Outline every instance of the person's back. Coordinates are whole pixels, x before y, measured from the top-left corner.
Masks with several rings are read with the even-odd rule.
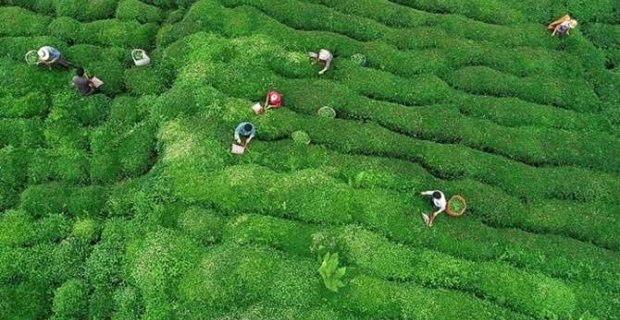
[[[73,80],[73,85],[78,89],[80,93],[84,95],[88,95],[92,93],[94,89],[91,84],[90,80],[86,77],[84,71],[82,67],[79,67],[76,72],[76,76],[73,77],[72,82]]]
[[[71,68],[72,66],[62,55],[59,50],[53,47],[49,46],[43,46],[37,51],[38,57],[39,55],[39,60],[38,64],[42,64],[46,65],[51,69],[51,65],[58,65],[62,66],[66,68]]]
[[[256,129],[254,125],[248,122],[242,122],[236,127],[234,135],[235,140],[240,144],[243,143],[241,139],[246,139],[245,143],[243,144],[247,145],[252,139],[255,135],[256,133]]]
[[[56,60],[61,56],[60,52],[56,48],[49,46],[42,46],[38,51],[39,56],[43,61],[47,62],[51,62]]]
[[[331,52],[325,49],[320,49],[319,54],[319,60],[326,61],[324,62],[331,61],[333,58],[333,56]]]

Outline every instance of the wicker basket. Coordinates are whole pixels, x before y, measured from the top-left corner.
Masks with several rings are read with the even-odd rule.
[[[39,56],[37,52],[37,50],[29,50],[25,55],[25,59],[28,65],[36,65],[39,61]]]
[[[317,115],[318,113],[319,117],[328,118],[335,118],[336,116],[336,111],[332,108],[328,106],[324,106],[319,109],[318,108]]]
[[[446,213],[451,216],[459,216],[463,215],[467,207],[466,201],[463,197],[459,195],[455,195],[449,200],[447,205],[446,208]],[[454,211],[451,207],[451,203],[455,203],[453,202],[460,202],[461,204],[461,208],[456,211]]]
[[[292,133],[291,136],[295,143],[304,144],[310,144],[311,140],[309,136],[306,132],[302,131],[296,131]]]

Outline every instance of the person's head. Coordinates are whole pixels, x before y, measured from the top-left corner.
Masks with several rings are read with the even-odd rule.
[[[309,58],[314,59],[318,59],[318,55],[319,57],[318,53],[314,52],[308,52],[308,54]]]
[[[83,77],[85,72],[83,68],[83,66],[82,68],[81,66],[77,68],[76,71],[76,75],[80,77]]]
[[[433,192],[433,198],[438,199],[442,198],[441,197],[441,193],[437,191]]]
[[[247,131],[251,131],[253,129],[253,125],[249,123],[248,123],[244,125],[244,130]]]
[[[568,24],[571,29],[576,27],[578,24],[577,20],[574,19],[570,19],[568,23]]]

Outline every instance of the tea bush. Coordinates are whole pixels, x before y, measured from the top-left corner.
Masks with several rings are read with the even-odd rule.
[[[91,21],[109,18],[111,18],[117,6],[117,0],[80,1],[78,0],[54,0],[54,4],[56,16],[67,16],[80,21]]]
[[[151,22],[156,23],[161,22],[163,17],[162,10],[157,7],[150,5],[144,3],[137,0],[123,0],[118,3],[116,10],[116,17],[120,20],[135,20],[141,23],[147,23]]]
[[[37,14],[19,7],[0,7],[0,36],[9,36],[13,37],[22,36],[35,36],[44,35],[47,27],[51,20],[49,17]]]
[[[87,310],[88,288],[81,280],[75,279],[66,282],[55,291],[53,311],[54,311],[54,319],[64,319],[79,318],[85,315]]]

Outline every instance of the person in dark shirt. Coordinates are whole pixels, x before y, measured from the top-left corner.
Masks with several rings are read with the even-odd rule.
[[[85,73],[83,68],[82,67],[78,67],[76,71],[76,76],[74,76],[72,80],[73,84],[78,90],[82,95],[88,95],[92,94],[95,90],[95,88],[93,84]]]

